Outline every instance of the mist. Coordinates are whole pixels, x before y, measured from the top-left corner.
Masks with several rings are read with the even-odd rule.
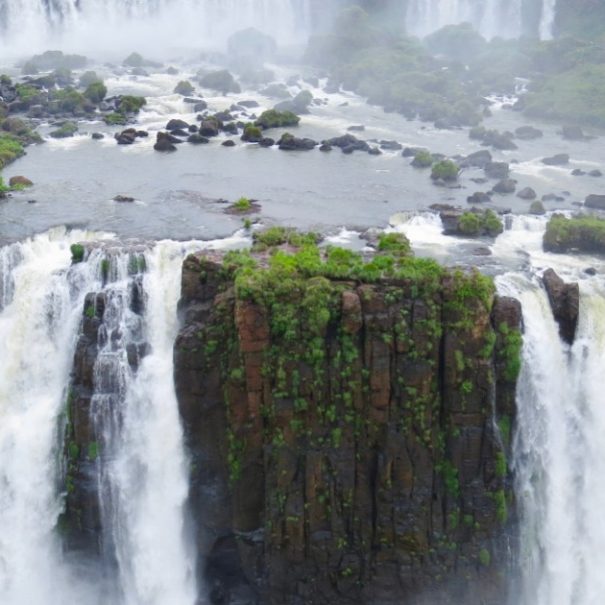
[[[605,417],[600,389],[605,350],[605,3],[593,0],[0,0],[0,605],[597,605],[603,593]]]

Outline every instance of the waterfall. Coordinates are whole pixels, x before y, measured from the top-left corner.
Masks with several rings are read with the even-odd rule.
[[[515,443],[515,470],[517,477],[517,491],[522,513],[521,544],[521,567],[524,572],[523,595],[521,602],[525,605],[596,605],[602,602],[605,580],[602,571],[602,553],[605,548],[605,528],[600,517],[605,503],[605,401],[599,386],[605,361],[605,287],[582,284],[580,320],[576,342],[571,348],[561,342],[545,293],[535,280],[517,275],[501,281],[501,290],[520,299],[523,307],[525,329],[524,342],[524,362],[518,389],[518,428]]]
[[[141,252],[146,272],[134,271],[128,266],[133,255],[102,235],[60,229],[0,249],[0,542],[0,601],[5,605],[62,603],[140,605],[193,605],[196,595],[193,557],[184,534],[184,504],[187,493],[187,468],[172,378],[172,347],[177,328],[176,307],[180,291],[180,268],[186,247],[177,242],[161,242]],[[102,293],[107,303],[99,334],[99,344],[95,362],[91,417],[95,440],[94,465],[98,477],[104,545],[116,562],[115,578],[105,585],[89,583],[90,574],[64,554],[57,528],[65,494],[61,493],[64,421],[75,350],[82,331],[83,311],[91,293]],[[72,265],[70,247],[73,242],[96,239],[85,262]],[[132,363],[132,344],[146,346],[135,370]],[[111,584],[119,588],[114,598],[104,591]],[[134,311],[132,292],[136,285],[139,298]]]
[[[313,18],[313,0],[39,0],[0,0],[0,50],[13,56],[30,56],[33,50],[46,50],[52,45],[69,50],[76,50],[85,54],[116,52],[146,51],[150,53],[183,48],[222,47],[229,35],[243,28],[254,27],[274,36],[278,42],[287,44],[304,40],[311,30]]]
[[[553,30],[555,19],[556,4],[557,0],[543,0],[542,5],[542,11],[539,29],[539,34],[541,39],[551,39],[553,36]]]
[[[470,23],[486,38],[490,39],[497,36],[505,38],[515,38],[520,36],[523,30],[523,0],[409,0],[407,11],[406,22],[407,31],[416,36],[423,37],[447,25],[458,24],[466,22]],[[553,23],[556,0],[543,0],[542,21],[540,27],[540,36],[544,38],[550,38]]]

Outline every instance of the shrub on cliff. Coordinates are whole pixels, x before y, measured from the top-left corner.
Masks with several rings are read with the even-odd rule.
[[[464,212],[458,219],[458,230],[461,234],[471,236],[487,235],[493,237],[498,235],[503,232],[503,225],[501,220],[493,210],[489,209],[483,212],[473,211]]]

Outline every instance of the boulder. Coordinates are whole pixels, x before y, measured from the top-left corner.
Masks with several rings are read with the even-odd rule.
[[[209,143],[209,139],[208,138],[197,133],[193,133],[195,134],[191,134],[187,139],[187,143],[188,142],[192,144],[205,144]]]
[[[188,81],[180,81],[174,89],[174,93],[184,96],[190,96],[194,94],[195,90],[192,84]]]
[[[508,163],[502,162],[489,162],[484,166],[484,170],[487,177],[493,179],[498,179],[500,180],[508,178],[510,170]]]
[[[530,214],[540,216],[545,214],[546,212],[545,208],[542,202],[537,200],[532,202],[530,206],[529,212]]]
[[[199,82],[202,87],[217,91],[225,95],[229,93],[240,93],[241,89],[239,85],[235,80],[232,74],[227,70],[218,70],[205,74],[199,78]]]
[[[561,202],[565,201],[565,198],[554,193],[548,193],[550,194],[545,194],[541,197],[541,201],[546,202]]]
[[[489,150],[480,150],[469,155],[465,158],[461,160],[459,164],[461,168],[474,167],[483,169],[488,164],[492,162],[492,155]]]
[[[275,145],[275,140],[269,137],[263,137],[259,143],[260,146],[266,148],[273,147],[271,146]]]
[[[523,140],[532,140],[543,137],[543,132],[540,130],[531,126],[521,126],[515,130],[515,134],[516,138]]]
[[[313,101],[313,97],[309,91],[304,90],[300,92],[292,99],[283,101],[275,105],[274,109],[281,112],[288,111],[298,115],[307,114],[309,113],[309,107]]]
[[[595,178],[602,177],[603,175],[602,171],[598,169],[595,169],[588,172],[588,176],[595,177]]]
[[[176,147],[173,139],[176,137],[172,137],[168,133],[162,132],[158,132],[156,136],[156,142],[154,146],[154,150],[162,152],[171,152],[176,151]]]
[[[345,153],[349,154],[355,151],[361,151],[368,152],[370,148],[369,144],[365,141],[361,140],[350,134],[348,134],[337,137],[321,142],[332,147],[338,147]]]
[[[135,129],[131,128],[132,129],[127,129],[115,135],[115,138],[118,144],[123,145],[129,145],[134,143],[137,137],[137,133]]]
[[[315,141],[308,138],[299,138],[289,133],[284,133],[278,142],[279,149],[288,151],[297,150],[312,150],[319,144]]]
[[[550,166],[559,166],[568,164],[570,159],[570,155],[563,153],[544,158],[541,160],[543,164]]]
[[[490,197],[489,193],[481,192],[474,192],[471,196],[467,197],[467,202],[471,204],[481,204],[486,203],[491,201],[491,197]]]
[[[97,132],[93,132],[95,133],[92,133],[91,138],[94,140],[101,140],[105,138],[105,135],[101,133]]]
[[[505,194],[509,194],[514,193],[516,189],[516,185],[517,181],[509,178],[510,179],[504,179],[500,181],[493,187],[492,191],[496,193]]]
[[[380,148],[387,151],[395,151],[402,150],[403,146],[398,142],[393,140],[381,140],[379,144],[380,144]]]
[[[200,125],[199,130],[199,134],[205,137],[213,137],[218,136],[219,132],[219,128],[217,122],[213,120],[203,120]]]
[[[229,139],[222,142],[221,145],[225,147],[232,147],[236,146],[236,143],[232,140]]]
[[[561,337],[566,343],[570,345],[574,343],[579,317],[579,304],[580,300],[579,287],[578,283],[565,283],[557,274],[553,269],[547,269],[544,273],[542,279],[547,293],[554,318],[559,325],[559,332]]]
[[[564,126],[561,131],[561,135],[564,139],[572,141],[580,141],[588,139],[580,126]]]
[[[537,196],[537,195],[534,189],[530,187],[526,187],[517,193],[517,197],[521,199],[528,200],[535,200]]]
[[[273,83],[261,90],[259,93],[267,97],[279,99],[289,99],[293,98],[285,84],[281,83]]]
[[[172,131],[180,129],[187,129],[189,128],[189,124],[183,120],[179,119],[171,119],[166,125],[165,129],[169,131]]]
[[[193,110],[195,113],[199,113],[205,111],[208,107],[208,106],[207,102],[202,100],[203,101],[199,101],[194,104]]]
[[[29,187],[33,186],[33,182],[26,177],[18,175],[19,176],[14,176],[10,177],[9,182],[9,186],[14,189],[15,187],[20,188]]]
[[[605,210],[605,195],[601,194],[591,194],[586,197],[584,204],[587,208],[591,208],[599,210]]]

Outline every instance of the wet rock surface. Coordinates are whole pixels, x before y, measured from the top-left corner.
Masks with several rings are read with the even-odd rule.
[[[445,604],[465,597],[481,603],[501,603],[505,584],[497,571],[509,548],[507,534],[509,474],[500,462],[509,442],[495,434],[491,394],[496,384],[495,414],[509,426],[514,420],[515,374],[505,353],[509,335],[520,328],[520,306],[512,299],[495,299],[491,312],[477,299],[462,301],[456,277],[445,277],[436,291],[417,290],[408,282],[368,284],[309,280],[296,300],[282,301],[281,312],[239,294],[219,263],[198,254],[185,259],[180,307],[182,326],[175,345],[175,384],[192,464],[190,502],[197,526],[200,575],[206,579],[211,603],[324,604],[379,603]],[[330,289],[330,319],[315,331],[304,328],[314,287]],[[285,317],[303,317],[291,341],[277,335]]]

